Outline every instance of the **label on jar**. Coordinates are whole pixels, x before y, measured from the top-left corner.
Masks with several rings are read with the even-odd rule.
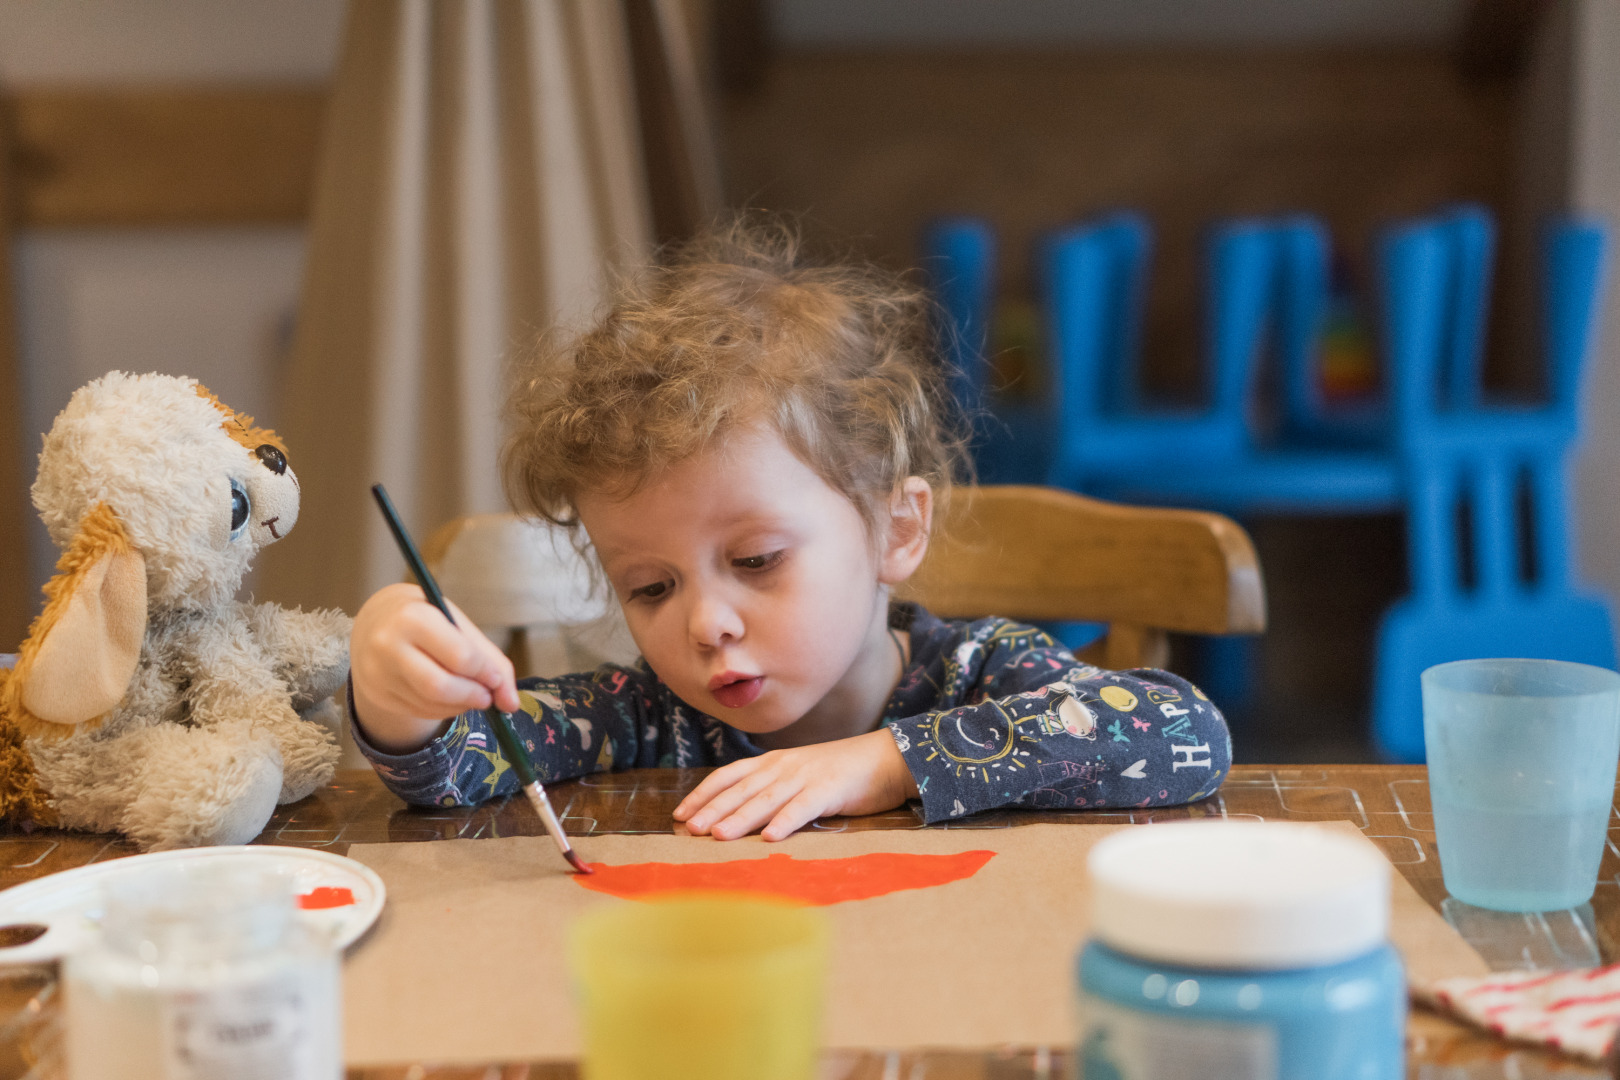
[[[1277,1076],[1277,1051],[1275,1030],[1265,1025],[1212,1022],[1179,1015],[1140,1012],[1121,1008],[1090,995],[1082,995],[1083,1016],[1077,1074],[1083,1080],[1274,1080]]]
[[[316,1005],[305,981],[292,971],[278,977],[201,992],[179,992],[168,999],[165,1018],[167,1059],[165,1076],[184,1080],[325,1080],[314,1059],[316,1041],[309,1038],[312,1026],[309,1010]]]

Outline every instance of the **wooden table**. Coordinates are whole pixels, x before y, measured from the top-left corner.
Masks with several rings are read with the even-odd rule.
[[[1300,821],[1349,820],[1364,830],[1429,903],[1439,909],[1446,895],[1439,870],[1425,772],[1421,766],[1332,765],[1292,767],[1237,766],[1215,797],[1193,806],[1151,811],[998,811],[941,827],[983,829],[1037,822],[1140,823],[1208,816]],[[526,802],[505,800],[470,809],[413,809],[389,794],[370,771],[344,771],[331,786],[292,806],[280,808],[258,842],[317,848],[341,854],[353,843],[406,842],[537,834],[541,827]],[[595,776],[550,787],[551,797],[571,835],[669,831],[673,806],[702,778],[703,770],[641,770]],[[1512,1048],[1420,1011],[1411,1025],[1409,1076],[1415,1080],[1594,1080],[1608,1073],[1536,1051]],[[982,1053],[830,1054],[823,1076],[850,1080],[1025,1080],[1067,1076],[1068,1048],[991,1048]],[[133,846],[114,837],[47,831],[0,833],[0,888],[92,862],[135,853]],[[349,1071],[350,1080],[558,1080],[577,1076],[573,1065],[520,1065],[448,1068],[426,1065]],[[1612,830],[1592,908],[1603,960],[1620,957],[1620,852]],[[905,809],[868,817],[824,820],[815,829],[921,828],[915,812]]]

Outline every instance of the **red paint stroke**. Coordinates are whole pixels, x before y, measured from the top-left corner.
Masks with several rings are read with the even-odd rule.
[[[345,887],[333,887],[321,886],[298,897],[299,908],[307,910],[326,909],[353,905],[356,901],[350,889]]]
[[[589,863],[595,872],[591,876],[576,875],[573,879],[581,887],[627,899],[644,899],[672,892],[699,891],[737,892],[790,899],[814,907],[877,897],[900,891],[934,887],[971,877],[996,854],[985,849],[946,855],[880,853],[821,860],[800,860],[786,854],[772,854],[763,859],[683,864],[654,862],[613,866],[601,863]]]

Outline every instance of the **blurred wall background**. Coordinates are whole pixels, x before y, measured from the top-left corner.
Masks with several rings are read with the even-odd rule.
[[[919,226],[938,213],[975,213],[993,220],[1002,237],[1001,287],[1010,316],[1001,344],[1021,347],[1017,314],[1029,300],[1028,248],[1038,230],[1116,206],[1146,210],[1159,231],[1144,361],[1150,388],[1176,398],[1197,394],[1198,231],[1215,216],[1300,210],[1322,214],[1347,254],[1347,273],[1364,281],[1366,244],[1377,223],[1462,198],[1485,202],[1505,221],[1504,260],[1489,368],[1500,386],[1534,384],[1525,316],[1531,228],[1547,209],[1574,207],[1620,215],[1620,0],[706,0],[689,0],[693,25],[703,27],[727,201],[799,214],[813,239],[897,266],[912,265]],[[113,366],[191,373],[272,426],[299,404],[277,395],[279,367],[292,333],[320,107],[342,33],[342,0],[97,0],[0,0],[0,90],[16,144],[15,272],[27,472],[40,435],[73,387]],[[1400,523],[1391,517],[1253,522],[1274,605],[1263,661],[1267,706],[1252,722],[1280,748],[1306,719],[1346,757],[1360,737],[1372,619],[1405,587]],[[1620,595],[1620,416],[1620,333],[1611,299],[1604,354],[1594,373],[1577,511],[1584,571],[1613,597]],[[206,143],[219,158],[185,192],[193,206],[212,190],[236,192],[228,221],[164,218],[165,174],[126,176],[94,162],[52,161],[52,147],[151,146],[171,138],[181,159],[186,141],[163,121],[176,110],[215,126]],[[148,219],[108,228],[92,212],[125,188],[141,188]],[[1001,367],[1028,394],[1040,393],[1039,360],[1007,347]],[[54,557],[35,532],[32,596]]]
[[[245,96],[302,95],[307,120],[291,144],[303,149],[305,162],[288,164],[299,175],[311,175],[319,107],[339,46],[345,8],[339,0],[113,0],[89,5],[55,0],[0,0],[0,89],[10,97],[19,210],[12,251],[27,478],[43,432],[77,386],[113,368],[193,375],[233,405],[274,427],[281,404],[275,385],[290,340],[301,278],[306,197],[264,207],[257,221],[210,224],[165,222],[160,209],[141,224],[110,227],[94,220],[119,204],[107,189],[165,183],[164,176],[126,176],[93,162],[59,162],[38,148],[106,146],[114,163],[118,144],[175,137],[165,118],[186,107],[185,90],[231,89]],[[56,557],[42,527],[30,518],[29,552],[34,597]],[[146,96],[120,114],[112,95],[130,88]],[[228,162],[203,184],[232,182]]]

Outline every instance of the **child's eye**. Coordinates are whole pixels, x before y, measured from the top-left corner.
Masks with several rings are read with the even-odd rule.
[[[668,590],[669,583],[662,581],[632,589],[629,594],[630,600],[641,599],[653,600],[661,598]]]
[[[733,565],[739,568],[752,571],[760,571],[770,569],[779,563],[785,555],[785,551],[777,551],[771,553],[748,557],[733,559]]]

